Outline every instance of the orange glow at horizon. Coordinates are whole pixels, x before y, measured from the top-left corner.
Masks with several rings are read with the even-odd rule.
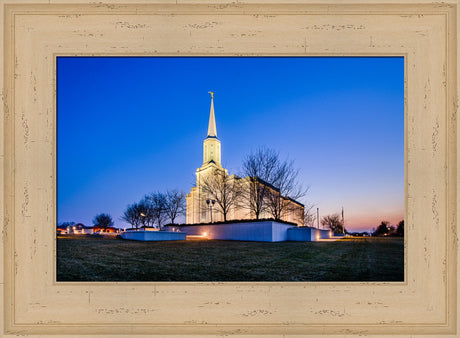
[[[349,231],[372,231],[373,228],[377,228],[382,221],[388,221],[391,226],[397,226],[400,221],[404,219],[404,212],[400,211],[401,212],[386,213],[385,216],[378,217],[377,215],[371,215],[367,214],[363,215],[351,215],[347,218],[345,214],[345,228]]]

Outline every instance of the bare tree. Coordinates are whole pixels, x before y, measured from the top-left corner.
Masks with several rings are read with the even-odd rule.
[[[210,173],[202,177],[202,186],[206,192],[207,195],[210,199],[215,200],[216,206],[216,211],[222,214],[225,222],[231,209],[236,204],[240,194],[240,179],[235,176],[229,176],[226,170],[216,168]]]
[[[259,219],[261,215],[265,210],[265,200],[270,188],[267,183],[274,181],[276,168],[279,161],[279,157],[278,153],[271,149],[261,147],[249,154],[245,159],[242,166],[242,177],[248,177],[248,182],[243,187],[241,195],[241,206],[250,210],[254,215],[256,219]]]
[[[397,229],[396,231],[397,235],[402,236],[404,236],[404,220],[401,220],[398,224]]]
[[[304,196],[308,190],[302,188],[297,179],[298,171],[294,167],[294,162],[280,159],[279,153],[269,148],[261,147],[254,152],[247,156],[243,164],[243,174],[249,176],[249,183],[244,191],[243,198],[244,202],[243,205],[250,209],[254,214],[257,220],[263,211],[267,211],[274,219],[281,220],[286,213],[294,208],[294,204],[291,200],[296,200]]]
[[[93,223],[94,227],[99,227],[103,229],[107,229],[109,227],[113,227],[114,224],[112,218],[109,214],[102,213],[97,215],[96,215],[93,220]]]
[[[294,203],[290,200],[297,200],[307,194],[308,188],[304,189],[298,181],[297,178],[299,171],[294,168],[294,161],[281,161],[279,158],[275,169],[273,181],[271,183],[276,189],[270,189],[267,195],[267,209],[274,219],[278,220],[282,219],[286,213],[292,211],[294,207]]]
[[[155,221],[152,209],[150,203],[144,198],[139,202],[128,205],[120,219],[130,224],[137,229],[140,227],[152,227]]]
[[[142,227],[153,227],[155,223],[156,219],[156,216],[152,205],[147,197],[144,197],[141,201],[136,204],[137,207],[137,211],[140,217],[140,221],[142,225]]]
[[[140,214],[137,203],[133,203],[133,204],[127,206],[120,219],[130,224],[135,228],[138,229],[142,222],[142,217]]]
[[[326,226],[335,233],[345,233],[345,231],[342,220],[339,214],[338,213],[334,214],[325,216],[321,219],[321,225]]]
[[[315,211],[315,204],[310,204],[306,203],[305,205],[304,212],[304,222],[305,226],[314,227],[317,222],[317,214]]]
[[[149,212],[151,213],[152,219],[152,225],[155,221],[158,225],[158,227],[161,231],[161,225],[165,222],[167,218],[166,211],[166,196],[164,193],[156,192],[145,196],[144,199],[150,208]]]
[[[64,228],[68,228],[66,227],[72,226],[76,224],[74,221],[69,221],[65,222],[62,222],[57,225],[57,227]]]
[[[390,230],[390,223],[387,221],[382,221],[373,234],[373,236],[386,236],[389,234]]]
[[[165,195],[165,213],[173,225],[177,217],[185,214],[186,208],[185,193],[177,190],[173,190],[171,191],[167,191]]]

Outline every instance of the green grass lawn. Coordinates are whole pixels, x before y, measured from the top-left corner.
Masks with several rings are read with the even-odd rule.
[[[280,242],[276,243],[202,240],[155,242],[142,242],[86,236],[70,236],[57,238],[57,281],[404,281],[404,240],[400,238],[358,238],[344,239],[333,242]]]

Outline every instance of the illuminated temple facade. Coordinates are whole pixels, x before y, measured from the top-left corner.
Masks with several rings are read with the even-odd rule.
[[[196,169],[196,186],[192,187],[190,193],[186,195],[186,224],[195,224],[206,223],[213,222],[224,221],[223,216],[217,204],[211,209],[205,201],[211,199],[203,185],[203,180],[209,175],[213,175],[218,170],[224,171],[227,176],[228,174],[227,170],[221,166],[221,143],[217,136],[213,97],[213,93],[211,93],[211,102],[209,119],[207,136],[203,143],[203,162],[200,168]],[[302,226],[304,217],[304,205],[292,199],[286,197],[282,197],[283,203],[288,203],[289,207],[281,218],[285,221],[296,223],[297,225]],[[242,205],[242,200],[232,205],[227,215],[227,221],[236,220],[255,219],[254,213]],[[228,176],[228,180],[237,180],[241,186],[249,184],[249,177],[241,178],[235,175]],[[263,219],[271,217],[268,212],[262,211],[259,218]],[[275,191],[277,189],[266,183],[266,187]]]

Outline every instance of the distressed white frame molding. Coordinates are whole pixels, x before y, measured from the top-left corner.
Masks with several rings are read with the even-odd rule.
[[[79,335],[205,335],[324,335],[389,334],[446,336],[457,332],[458,312],[457,196],[459,185],[457,170],[458,48],[457,40],[458,1],[432,2],[422,1],[374,1],[363,3],[351,0],[316,3],[312,0],[300,0],[293,3],[229,3],[222,1],[197,3],[177,1],[111,1],[97,3],[62,0],[1,0],[2,32],[2,106],[0,155],[3,198],[1,208],[3,254],[1,276],[3,318],[1,330],[9,338],[17,334],[50,336]],[[398,283],[324,283],[320,282],[260,283],[56,283],[55,278],[56,164],[55,59],[61,55],[186,55],[231,56],[250,55],[319,56],[405,56],[405,281]]]

